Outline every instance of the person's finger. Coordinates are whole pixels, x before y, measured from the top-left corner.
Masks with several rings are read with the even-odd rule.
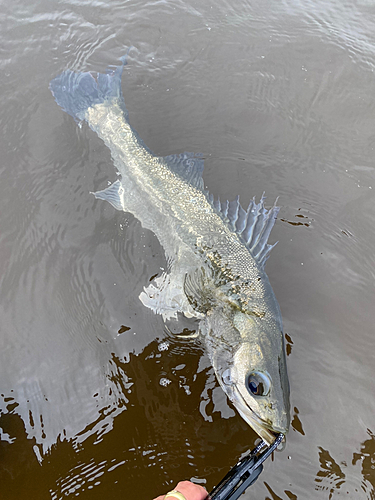
[[[187,500],[205,500],[208,494],[205,488],[199,485],[193,483],[189,481],[180,481],[177,485],[173,490],[178,492],[182,494]],[[161,495],[153,500],[164,500],[165,495]]]
[[[175,488],[175,489],[183,494],[187,500],[205,500],[208,494],[205,488],[189,481],[180,481]]]

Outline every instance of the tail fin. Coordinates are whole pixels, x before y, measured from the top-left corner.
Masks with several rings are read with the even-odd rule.
[[[79,121],[84,119],[86,110],[93,105],[115,98],[119,99],[127,118],[127,113],[121,89],[121,79],[124,66],[127,64],[127,58],[130,48],[125,56],[120,59],[122,64],[114,69],[110,69],[104,74],[99,73],[93,74],[89,72],[75,73],[69,70],[66,70],[51,81],[49,87],[58,105],[76,120]]]

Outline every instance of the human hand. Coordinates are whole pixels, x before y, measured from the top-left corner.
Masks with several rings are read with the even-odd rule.
[[[196,484],[189,481],[180,481],[174,489],[174,490],[180,493],[184,496],[186,500],[206,500],[208,495],[207,490],[201,486]],[[170,496],[169,494],[168,499],[175,500],[182,500],[178,496],[176,497],[172,494]],[[153,500],[164,500],[165,495],[161,495]]]

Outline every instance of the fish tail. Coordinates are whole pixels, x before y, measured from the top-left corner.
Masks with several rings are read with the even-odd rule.
[[[80,121],[84,119],[86,110],[94,105],[115,99],[120,103],[127,119],[127,112],[121,89],[121,79],[124,66],[127,64],[127,58],[130,48],[129,48],[125,56],[120,59],[122,64],[112,69],[108,69],[106,73],[96,73],[86,72],[76,73],[70,70],[66,70],[51,81],[49,87],[58,105],[76,120]]]

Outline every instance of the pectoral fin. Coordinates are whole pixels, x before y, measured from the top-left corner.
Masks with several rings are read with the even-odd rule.
[[[107,201],[116,209],[120,211],[125,211],[124,202],[123,204],[123,199],[124,188],[119,180],[117,180],[107,188],[103,190],[92,193],[96,199],[101,199]]]
[[[177,312],[183,313],[188,318],[196,317],[201,319],[202,315],[194,310],[189,303],[183,289],[183,279],[185,278],[171,272],[170,274],[164,273],[160,276],[154,279],[152,283],[142,291],[139,297],[141,301],[145,306],[150,308],[155,314],[161,314],[164,320],[177,319]]]

